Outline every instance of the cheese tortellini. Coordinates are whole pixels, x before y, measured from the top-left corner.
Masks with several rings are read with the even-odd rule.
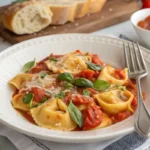
[[[72,120],[69,114],[68,109],[65,103],[60,99],[55,98],[55,99],[48,100],[48,101],[36,108],[31,109],[31,114],[35,122],[40,126],[46,128],[57,130],[62,130],[69,131],[75,129],[77,126]]]
[[[18,90],[22,88],[23,83],[24,83],[31,80],[33,76],[32,74],[26,74],[28,73],[24,74],[19,74],[14,77],[14,78],[9,81],[9,84],[13,85],[14,87],[18,89]]]
[[[119,89],[115,90],[114,90],[107,92],[102,93],[95,95],[95,97],[97,100],[99,104],[103,110],[110,114],[116,114],[120,112],[127,111],[127,110],[133,112],[133,109],[131,107],[131,103],[133,99],[133,97],[134,97],[132,93],[128,91],[127,90],[123,91]]]
[[[45,62],[47,66],[50,69],[48,70],[52,70],[55,73],[60,73],[67,72],[71,73],[76,74],[82,71],[87,69],[87,61],[91,59],[89,55],[81,55],[78,53],[74,52],[63,56],[64,57],[57,58],[57,61],[51,61],[49,60]]]
[[[123,72],[125,76],[125,78],[123,79],[117,79],[113,76],[115,73],[115,69],[113,67],[109,66],[105,66],[103,70],[102,69],[101,73],[98,78],[100,80],[104,80],[112,84],[113,85],[117,85],[115,84],[120,85],[122,85],[127,81],[128,77],[127,68],[124,69]]]

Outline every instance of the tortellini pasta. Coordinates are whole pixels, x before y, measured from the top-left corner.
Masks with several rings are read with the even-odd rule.
[[[112,124],[112,121],[109,116],[105,113],[104,112],[102,116],[103,118],[101,124],[95,128],[93,129],[97,129],[106,127]]]
[[[58,60],[56,61],[51,61],[49,60],[45,62],[47,66],[50,69],[48,70],[52,70],[55,73],[61,73],[65,72],[74,73],[72,74],[76,73],[76,74],[86,69],[87,69],[87,65],[86,63],[89,59],[90,61],[90,56],[88,55],[81,55],[78,53],[74,52],[63,56],[63,57],[58,58]]]
[[[24,74],[19,74],[14,77],[14,78],[9,81],[9,84],[13,85],[14,87],[18,89],[18,90],[22,88],[23,83],[24,83],[31,80],[33,76],[32,74],[26,74],[28,73]]]
[[[133,110],[131,106],[131,101],[132,103],[133,97],[134,97],[132,93],[128,91],[127,90],[123,91],[119,89],[115,90],[114,90],[107,92],[102,93],[95,95],[95,97],[97,100],[99,104],[103,110],[110,114],[116,114],[120,112],[126,111],[127,110],[133,112]]]
[[[50,100],[49,100],[43,104],[36,108],[31,109],[31,114],[35,122],[40,126],[46,128],[57,130],[62,130],[69,131],[75,129],[77,126],[72,120],[69,114],[68,109],[65,103],[60,99],[55,98]]]
[[[29,111],[30,109],[29,104],[27,104],[23,103],[23,100],[24,94],[19,94],[15,95],[12,99],[12,101],[13,107],[24,111]]]
[[[98,78],[100,80],[104,80],[112,84],[113,85],[117,85],[115,84],[120,85],[122,85],[127,81],[128,77],[127,68],[124,69],[123,72],[125,76],[125,78],[123,79],[118,79],[113,76],[115,73],[115,69],[114,68],[110,66],[108,66],[104,67],[104,68],[101,72],[101,73]]]

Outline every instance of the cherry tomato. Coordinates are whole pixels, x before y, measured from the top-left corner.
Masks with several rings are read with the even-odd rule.
[[[35,73],[39,73],[41,71],[47,71],[48,69],[45,63],[43,62],[39,63],[35,66],[35,67],[30,70],[30,73],[34,74]]]
[[[106,65],[102,62],[97,54],[93,54],[91,55],[92,59],[92,62],[101,66],[102,66]]]
[[[99,125],[100,125],[100,124],[102,121],[102,111],[99,109],[101,108],[96,105],[88,107],[82,111],[83,117],[83,121],[84,119],[83,123],[82,130],[88,130],[93,128]]]
[[[79,106],[77,105],[87,104],[94,103],[94,102],[93,98],[78,94],[71,94],[71,93],[67,95],[64,99],[65,103],[69,104],[71,100],[75,105]]]
[[[93,77],[95,73],[93,70],[91,70],[87,69],[89,70],[85,70],[81,72],[81,77],[87,78],[87,79],[91,80]]]
[[[143,8],[150,8],[150,1],[148,0],[142,0],[143,4]]]
[[[112,115],[112,119],[113,123],[119,122],[126,119],[127,118],[133,114],[127,111],[125,112],[121,112],[113,116]]]
[[[90,93],[90,96],[93,96],[98,93],[95,89],[91,88],[87,88],[87,89]]]
[[[116,78],[117,77],[117,79],[124,79],[125,78],[125,74],[124,73],[123,70],[120,69],[117,69],[115,70],[115,74],[117,74]],[[118,76],[118,77],[117,76]]]
[[[82,55],[84,54],[82,53],[81,50],[76,50],[76,52]]]
[[[37,102],[41,102],[42,100],[45,96],[45,90],[40,88],[34,87],[33,86],[30,92],[34,94],[34,96],[33,100]]]

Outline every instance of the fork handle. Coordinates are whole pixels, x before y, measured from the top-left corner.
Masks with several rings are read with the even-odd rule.
[[[134,123],[136,131],[141,135],[145,137],[148,137],[148,134],[150,130],[150,116],[147,110],[143,101],[143,100],[140,84],[140,78],[138,78],[140,77],[136,78],[137,83],[138,97],[138,106],[136,111],[135,124]]]

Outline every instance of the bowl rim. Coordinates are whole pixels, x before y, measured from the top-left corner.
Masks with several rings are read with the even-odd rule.
[[[140,27],[136,24],[133,22],[133,18],[135,14],[145,11],[149,10],[150,12],[150,8],[144,8],[146,9],[142,9],[135,12],[131,15],[130,20],[133,26],[142,31],[147,32],[145,33],[150,33],[150,30],[147,30]],[[150,14],[149,15],[150,17]]]

